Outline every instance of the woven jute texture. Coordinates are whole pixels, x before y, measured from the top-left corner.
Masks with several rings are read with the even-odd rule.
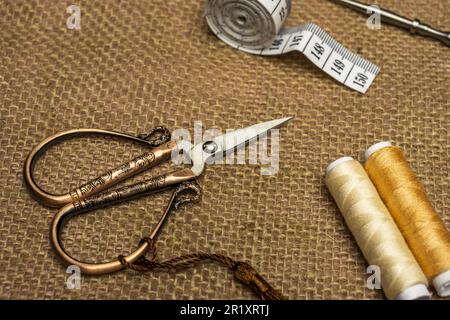
[[[22,165],[31,148],[48,135],[71,128],[91,127],[116,130],[133,134],[143,133],[158,125],[187,129],[193,134],[194,121],[202,121],[204,128],[233,129],[280,117],[295,116],[294,120],[280,131],[280,166],[277,175],[263,176],[258,165],[211,165],[198,181],[203,190],[201,202],[180,207],[169,219],[158,240],[159,258],[163,259],[197,251],[221,253],[252,264],[269,282],[291,299],[383,299],[382,291],[366,289],[366,262],[324,184],[324,169],[330,161],[346,154],[362,161],[364,149],[377,141],[390,140],[402,147],[426,189],[436,209],[450,229],[449,198],[450,50],[439,42],[411,35],[394,27],[383,26],[381,30],[368,30],[365,17],[327,1],[294,1],[287,26],[315,21],[347,47],[380,65],[381,73],[365,96],[349,90],[322,73],[299,53],[276,57],[256,57],[234,50],[220,41],[209,31],[204,19],[204,1],[163,0],[105,1],[75,1],[81,7],[81,30],[68,30],[66,8],[74,1],[1,0],[0,10],[0,298],[139,299],[256,299],[250,290],[234,280],[230,271],[211,263],[176,273],[139,273],[125,271],[103,276],[82,276],[80,290],[66,289],[66,268],[52,249],[49,240],[49,223],[58,210],[45,207],[32,199],[23,184]],[[170,194],[165,192],[73,218],[63,232],[64,244],[72,255],[86,261],[108,261],[130,252],[155,224]],[[144,148],[125,141],[93,137],[68,141],[48,151],[36,165],[36,180],[49,191],[62,193],[140,154]],[[379,4],[444,29],[450,26],[450,2],[446,0],[382,0]],[[146,173],[145,178],[176,165],[169,164]]]

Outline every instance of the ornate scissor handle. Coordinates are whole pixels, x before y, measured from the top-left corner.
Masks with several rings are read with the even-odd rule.
[[[167,188],[195,178],[191,169],[184,169],[154,177],[131,185],[108,191],[102,191],[123,180],[169,159],[173,151],[177,151],[177,143],[173,141],[167,141],[171,137],[164,128],[158,128],[149,135],[136,137],[118,132],[95,129],[79,129],[65,131],[46,138],[31,151],[25,162],[24,169],[24,176],[25,182],[31,193],[36,199],[46,205],[53,207],[62,207],[54,217],[51,227],[51,240],[57,252],[66,263],[79,266],[82,272],[86,274],[101,274],[108,273],[123,269],[123,265],[117,260],[107,263],[95,264],[78,261],[66,253],[60,239],[60,233],[65,222],[72,217],[80,213],[89,211],[115,203],[128,200],[135,197]],[[78,188],[66,194],[56,195],[49,193],[39,187],[33,178],[33,171],[35,160],[50,146],[69,138],[81,135],[93,135],[91,134],[113,136],[127,139],[150,146],[159,145],[136,158],[84,184]],[[181,192],[179,191],[174,193],[161,219],[150,237],[154,238],[160,229],[172,206],[178,204],[177,196]],[[148,244],[143,242],[136,250],[124,259],[132,263],[146,252]],[[162,133],[156,139],[152,139],[155,133]],[[190,185],[189,189],[198,190]]]
[[[117,132],[98,129],[76,129],[60,132],[49,137],[40,142],[36,147],[32,149],[25,162],[24,169],[24,178],[27,186],[34,198],[45,205],[51,207],[61,207],[69,203],[79,201],[108,188],[117,183],[169,159],[173,151],[177,149],[177,145],[175,141],[168,141],[170,138],[170,134],[166,128],[160,127],[156,127],[149,135],[137,137]],[[82,135],[104,135],[122,138],[130,140],[152,147],[157,147],[110,171],[86,183],[74,190],[66,194],[58,195],[52,194],[44,190],[38,186],[33,177],[34,164],[37,158],[49,147],[67,139],[76,137]],[[167,182],[161,184],[166,184],[172,182],[172,178],[177,178],[170,175],[165,175]],[[162,134],[155,139],[151,139],[158,133]],[[186,170],[183,174],[190,174]],[[163,177],[159,177],[160,183]]]

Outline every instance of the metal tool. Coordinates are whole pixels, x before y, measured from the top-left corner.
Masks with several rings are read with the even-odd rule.
[[[186,141],[176,142],[170,141],[170,134],[167,129],[159,127],[154,129],[149,135],[137,137],[117,132],[95,129],[78,129],[66,131],[50,136],[37,145],[30,153],[25,162],[24,169],[24,177],[26,185],[35,199],[47,206],[61,208],[53,219],[51,226],[51,241],[54,247],[65,263],[79,266],[81,271],[85,274],[102,274],[117,271],[124,268],[128,264],[132,264],[145,254],[149,247],[149,242],[141,242],[137,250],[122,259],[106,263],[88,263],[82,262],[70,256],[63,247],[60,237],[60,233],[64,224],[73,216],[102,207],[150,193],[160,191],[172,186],[178,186],[158,223],[149,237],[154,240],[172,207],[199,197],[200,189],[192,180],[204,173],[205,165],[240,147],[273,129],[283,125],[293,118],[289,117],[258,124],[218,136],[206,142],[194,145]],[[66,194],[58,195],[50,194],[39,187],[33,178],[33,170],[36,159],[50,146],[69,138],[75,137],[80,135],[104,135],[128,139],[154,148],[138,157],[112,170]],[[108,191],[104,190],[130,177],[170,159],[173,154],[182,152],[192,160],[192,167],[165,174],[131,185]],[[195,193],[194,197],[188,198],[178,198],[183,191],[191,191]],[[152,137],[157,134],[157,138]]]
[[[336,3],[343,5],[361,13],[370,15],[373,14],[379,14],[382,22],[384,22],[409,30],[413,34],[418,34],[423,36],[430,37],[437,39],[441,41],[448,46],[450,46],[450,32],[441,31],[426,24],[421,23],[420,21],[416,19],[412,20],[404,17],[396,13],[380,8],[359,2],[360,1],[344,0],[330,0]]]

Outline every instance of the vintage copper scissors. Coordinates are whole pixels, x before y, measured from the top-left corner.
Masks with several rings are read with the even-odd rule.
[[[24,178],[27,186],[35,199],[47,206],[60,208],[52,220],[50,233],[53,246],[66,264],[78,266],[83,274],[102,274],[114,272],[124,268],[124,264],[117,260],[106,263],[90,263],[82,262],[70,256],[65,250],[60,239],[60,235],[63,225],[73,216],[118,202],[125,201],[138,196],[158,191],[173,186],[178,186],[157,225],[150,236],[151,240],[156,237],[172,206],[176,206],[188,200],[184,199],[175,200],[181,191],[190,190],[195,191],[197,198],[200,191],[196,185],[190,182],[203,173],[206,164],[240,147],[273,129],[281,126],[289,121],[291,117],[261,123],[218,136],[206,142],[194,145],[186,141],[177,142],[170,140],[170,133],[167,129],[160,127],[156,128],[149,135],[137,137],[118,132],[95,129],[78,129],[61,132],[47,138],[37,145],[30,153],[25,162],[24,169]],[[141,155],[66,194],[58,195],[50,194],[39,187],[33,178],[33,171],[35,160],[50,146],[69,138],[75,137],[81,135],[104,135],[128,139],[154,148]],[[112,190],[105,190],[115,184],[170,159],[172,155],[181,151],[191,159],[192,167],[154,177],[138,183]],[[141,242],[136,250],[124,258],[127,263],[131,264],[144,255],[149,248],[148,242]],[[154,134],[158,134],[156,139],[149,139]]]

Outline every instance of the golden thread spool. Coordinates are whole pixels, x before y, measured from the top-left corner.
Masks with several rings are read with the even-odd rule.
[[[397,224],[412,251],[428,278],[432,282],[438,294],[443,297],[450,296],[450,233],[428,199],[423,188],[407,162],[400,148],[392,146],[389,142],[383,142],[374,145],[367,150],[365,168],[383,200]]]
[[[410,300],[415,299],[430,299],[430,294],[427,288],[428,282],[424,274],[407,245],[402,235],[382,201],[362,165],[351,157],[343,157],[328,165],[325,181],[348,226],[355,238],[369,264],[378,266],[381,271],[381,285],[388,299]]]

